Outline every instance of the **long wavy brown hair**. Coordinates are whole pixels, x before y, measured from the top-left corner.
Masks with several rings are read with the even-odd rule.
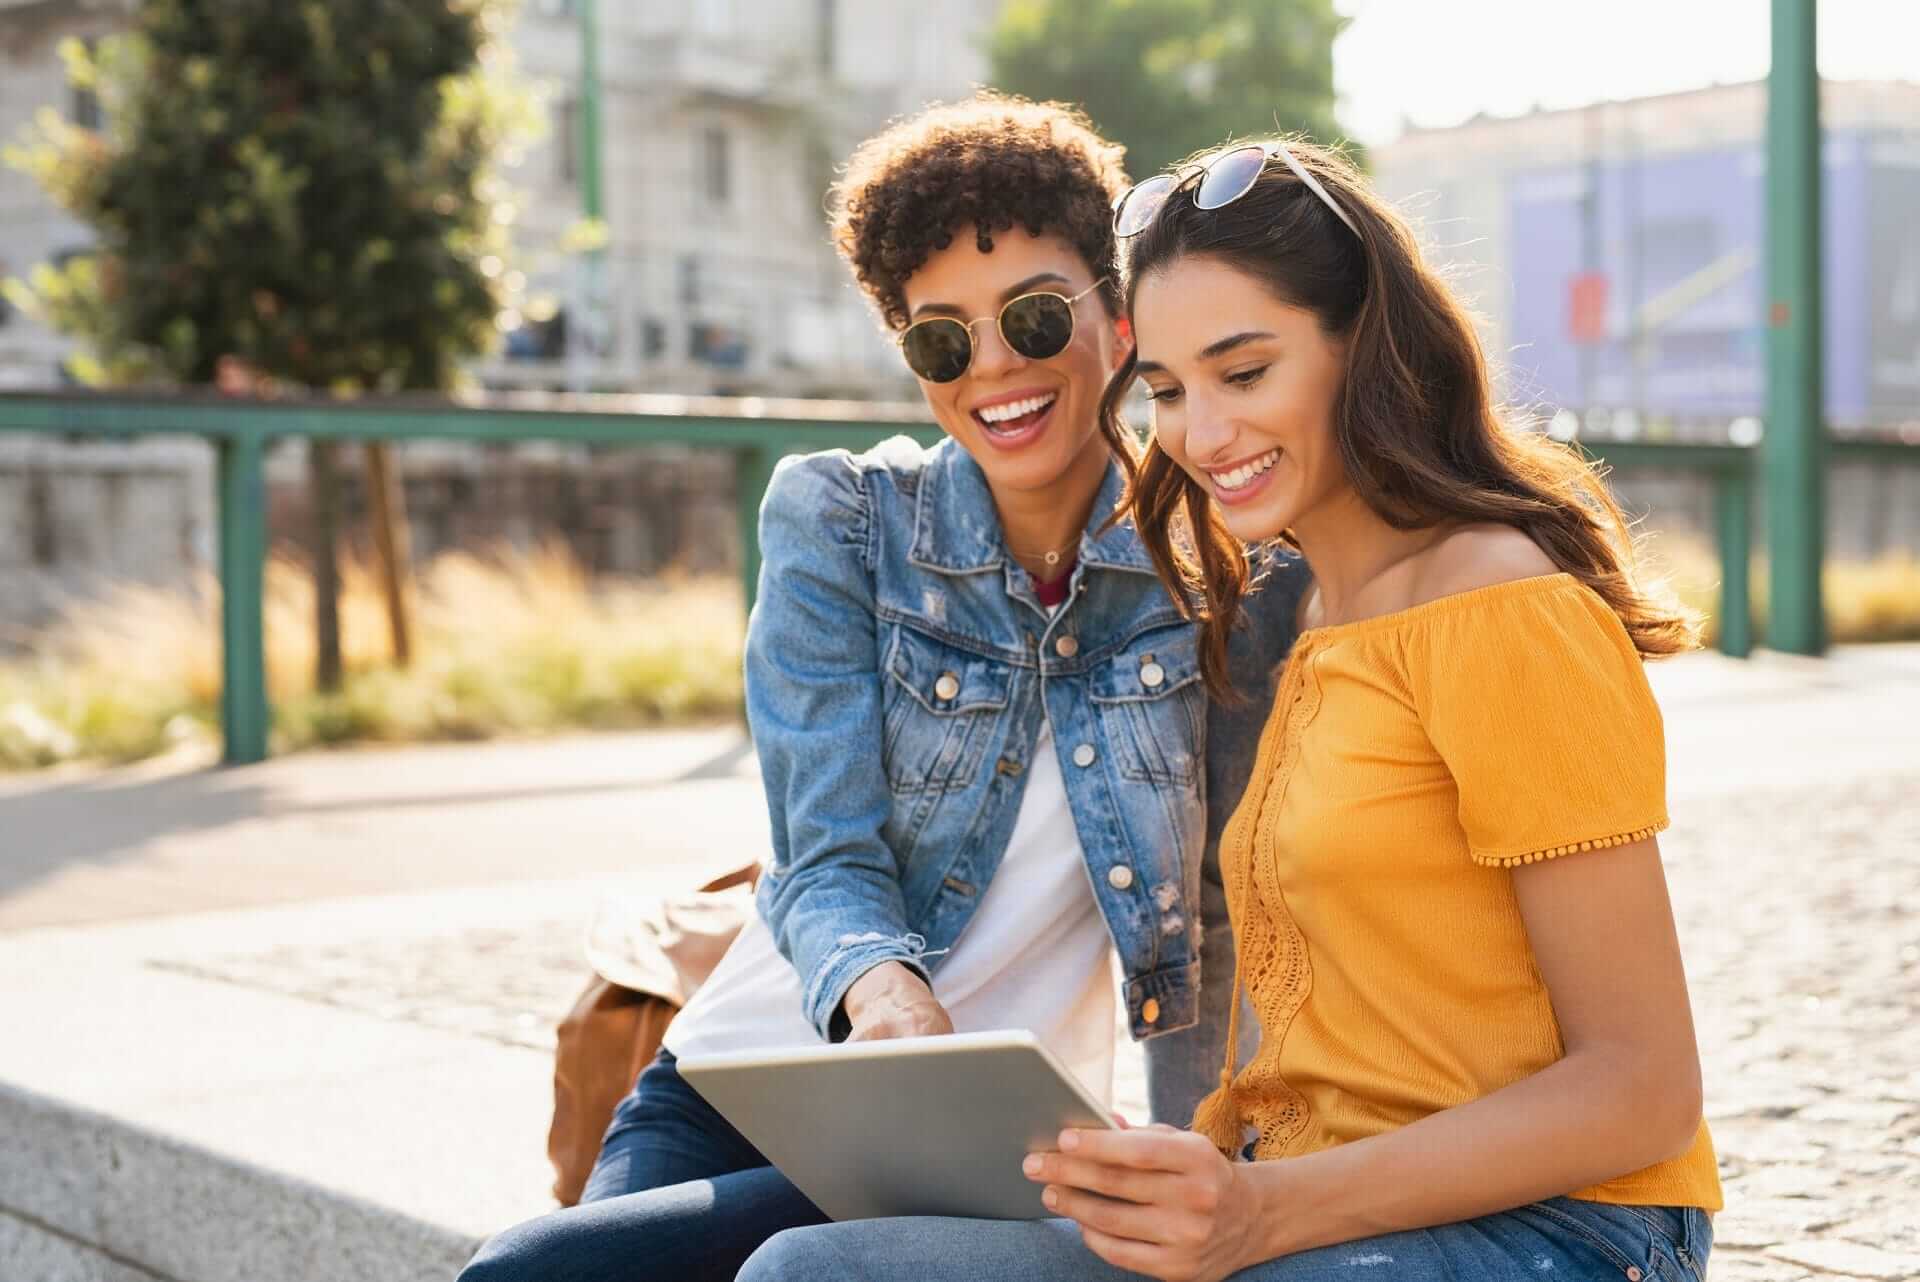
[[[1121,286],[1129,317],[1140,280],[1188,255],[1205,255],[1254,278],[1284,303],[1312,311],[1326,334],[1347,339],[1349,367],[1334,410],[1333,433],[1346,478],[1372,511],[1397,530],[1494,521],[1526,532],[1560,568],[1596,592],[1619,616],[1643,658],[1676,654],[1698,646],[1699,621],[1638,571],[1634,532],[1597,470],[1576,447],[1559,444],[1495,404],[1485,357],[1468,314],[1439,275],[1423,262],[1412,230],[1342,154],[1291,137],[1286,146],[1358,226],[1353,232],[1275,156],[1247,195],[1211,212],[1194,206],[1192,182],[1170,196],[1150,227],[1121,245]],[[1229,532],[1210,496],[1151,441],[1135,461],[1136,434],[1120,413],[1136,371],[1130,354],[1103,395],[1099,424],[1130,479],[1122,512],[1131,515],[1161,577],[1189,617],[1199,620],[1203,674],[1212,693],[1228,697],[1227,638],[1250,586],[1248,549]]]

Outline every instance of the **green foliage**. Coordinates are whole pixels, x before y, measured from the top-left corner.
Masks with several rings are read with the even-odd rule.
[[[71,80],[99,92],[106,124],[99,133],[72,126],[47,109],[6,159],[97,232],[99,251],[7,283],[7,299],[90,345],[75,372],[92,382],[210,381],[222,355],[235,355],[275,379],[341,393],[450,388],[464,359],[488,349],[497,337],[495,317],[510,304],[507,233],[515,211],[493,168],[538,127],[537,103],[516,80],[494,38],[510,17],[510,0],[143,0],[132,28],[90,53],[75,41],[62,47]]]
[[[1334,12],[1332,0],[1008,0],[987,43],[994,86],[1031,97],[1081,103],[1103,133],[1128,147],[1127,171],[1139,181],[1200,149],[1216,146],[1231,137],[1301,130],[1329,145],[1342,139],[1335,118],[1331,44],[1346,22]]]

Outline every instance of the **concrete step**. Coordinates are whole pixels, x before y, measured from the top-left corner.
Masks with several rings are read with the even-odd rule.
[[[0,942],[0,1282],[448,1282],[488,1234],[552,1208],[544,1140],[551,1106],[552,1028],[586,979],[580,931],[602,897],[698,883],[711,867],[653,868],[644,879],[569,881],[35,930],[0,937]],[[1123,1038],[1116,1068],[1116,1105],[1133,1118],[1146,1118],[1143,1061]]]
[[[395,1282],[447,1282],[470,1256],[479,1241],[473,1234],[404,1213],[54,1098],[0,1084],[0,1133],[8,1137],[0,1162],[0,1276],[12,1282],[250,1282],[262,1279],[386,1279]]]
[[[507,887],[20,932],[0,943],[0,1282],[364,1282],[368,1279],[448,1282],[487,1234],[552,1207],[544,1139],[551,1103],[551,1029],[588,973],[578,954],[579,930],[604,882]]]

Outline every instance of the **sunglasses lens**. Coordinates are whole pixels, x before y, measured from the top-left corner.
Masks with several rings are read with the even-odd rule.
[[[1057,355],[1066,348],[1073,334],[1074,320],[1071,306],[1064,297],[1052,294],[1034,294],[1020,297],[1010,302],[1000,313],[1000,330],[1009,347],[1022,356],[1031,359],[1046,359]]]
[[[1131,237],[1143,231],[1151,224],[1174,189],[1176,178],[1164,173],[1136,186],[1123,196],[1116,211],[1115,234],[1121,238]]]
[[[905,331],[901,345],[906,362],[914,373],[926,381],[937,383],[952,382],[963,374],[971,363],[972,345],[970,331],[956,319],[934,318],[915,323]]]
[[[1199,209],[1210,210],[1217,209],[1244,195],[1254,184],[1265,167],[1266,155],[1263,147],[1249,146],[1228,153],[1211,164],[1194,197],[1194,203]]]

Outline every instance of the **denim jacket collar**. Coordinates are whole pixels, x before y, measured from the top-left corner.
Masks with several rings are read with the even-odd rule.
[[[1000,568],[1008,557],[994,502],[983,471],[966,451],[950,440],[941,443],[920,479],[916,505],[915,535],[910,560],[917,566],[940,573],[973,574]],[[1081,538],[1079,561],[1085,566],[1153,574],[1153,564],[1128,522],[1110,527],[1105,523],[1121,498],[1125,476],[1117,463],[1110,463],[1092,509],[1089,528]]]

